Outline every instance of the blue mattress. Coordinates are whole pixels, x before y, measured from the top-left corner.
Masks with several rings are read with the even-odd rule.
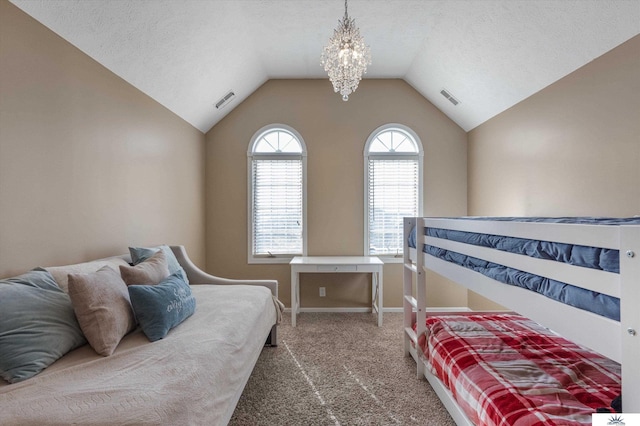
[[[430,246],[424,246],[424,252],[483,274],[506,284],[515,285],[540,293],[554,300],[619,321],[619,299],[525,272],[454,252]],[[448,230],[437,228],[427,228],[426,235],[496,249],[543,259],[547,259],[584,267],[619,273],[619,250],[531,240],[519,238]],[[465,218],[460,219],[534,222],[591,224],[612,226],[626,224],[640,224],[640,217],[626,218],[515,218],[500,217],[496,218],[481,217],[477,218]],[[409,236],[409,246],[416,248],[415,228]]]

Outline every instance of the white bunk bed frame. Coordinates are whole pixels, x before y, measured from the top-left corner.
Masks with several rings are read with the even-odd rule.
[[[622,365],[622,406],[625,413],[640,413],[640,335],[640,272],[640,225],[627,225],[617,226],[431,218],[411,217],[404,219],[404,346],[405,356],[411,355],[416,361],[418,378],[426,378],[458,425],[472,425],[445,385],[425,368],[425,359],[418,346],[417,337],[424,333],[427,307],[426,270],[431,270],[556,332],[568,339],[592,349]],[[501,283],[481,274],[422,252],[424,243],[522,270],[570,284],[620,298],[621,322],[616,321],[558,302],[526,289]],[[423,235],[425,227],[439,228],[616,249],[620,251],[620,274],[569,265]],[[408,246],[408,237],[415,226],[417,250]],[[417,321],[417,334],[411,326]]]

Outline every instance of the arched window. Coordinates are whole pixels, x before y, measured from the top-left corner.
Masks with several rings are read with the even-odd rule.
[[[365,167],[365,255],[401,257],[404,244],[403,239],[403,216],[418,216],[422,215],[423,174],[422,170],[423,158],[422,144],[417,134],[407,127],[399,124],[388,124],[378,128],[369,137],[364,149]]]
[[[294,255],[306,255],[306,147],[300,134],[291,127],[281,124],[273,124],[264,127],[254,134],[249,145],[248,156],[248,202],[249,242],[248,259],[249,263],[288,263]]]

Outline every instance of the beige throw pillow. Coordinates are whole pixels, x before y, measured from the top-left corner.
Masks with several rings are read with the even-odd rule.
[[[169,271],[166,256],[162,250],[161,250],[146,260],[134,266],[119,266],[121,275],[124,281],[128,285],[155,285],[161,282],[169,276]]]
[[[127,287],[118,273],[109,266],[106,266],[93,273],[85,274],[68,274],[68,288],[73,308],[83,333],[91,346],[98,354],[105,356],[111,355],[123,337],[134,328],[136,324]]]

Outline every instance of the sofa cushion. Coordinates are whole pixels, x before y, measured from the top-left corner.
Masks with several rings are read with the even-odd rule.
[[[69,295],[80,326],[91,347],[99,354],[105,356],[111,355],[123,337],[135,327],[135,321],[126,285],[118,273],[109,266],[105,266],[97,271],[89,274],[70,274],[68,279],[69,289]]]
[[[192,294],[190,286],[184,281],[180,273],[176,272],[158,285],[132,285],[128,287],[131,302],[137,319],[145,335],[152,342],[163,338],[167,335],[170,329],[178,325],[195,312],[196,301]]]
[[[145,248],[147,247],[129,247],[132,263],[135,265],[147,259],[155,254],[158,250],[162,250],[166,257],[169,269],[169,273],[173,274],[179,271],[182,275],[185,283],[189,284],[189,281],[186,272],[181,266],[171,248],[167,245],[160,245],[160,246]]]
[[[165,254],[160,250],[150,257],[134,266],[119,266],[120,273],[124,281],[127,285],[154,285],[159,283],[165,279],[170,275]]]
[[[69,351],[86,343],[85,339],[75,316],[69,296],[60,289],[51,274],[44,270],[35,270],[16,277],[0,280],[0,376],[10,383],[16,383],[34,376]]]
[[[105,266],[109,266],[117,271],[120,265],[128,266],[130,264],[121,257],[111,257],[103,259],[82,263],[60,266],[46,267],[45,269],[52,275],[59,287],[68,293],[68,274],[85,274],[94,272]]]

